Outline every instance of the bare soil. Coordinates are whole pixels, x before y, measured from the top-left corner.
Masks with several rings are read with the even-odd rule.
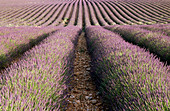
[[[90,64],[91,60],[87,50],[87,47],[84,33],[82,33],[79,38],[78,43],[76,49],[76,53],[75,51],[76,57],[74,63],[74,75],[71,79],[71,83],[70,83],[73,88],[70,91],[68,95],[67,101],[68,103],[66,110],[67,111],[104,111],[102,100],[100,96],[98,95],[100,94],[97,90],[95,85],[91,78],[90,73]]]

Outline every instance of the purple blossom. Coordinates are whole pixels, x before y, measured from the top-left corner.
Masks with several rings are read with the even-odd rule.
[[[6,83],[0,86],[1,88],[0,92],[2,95],[0,98],[2,106],[7,109],[10,104],[14,105],[13,110],[21,110],[21,108],[28,110],[39,110],[36,108],[45,109],[55,109],[59,108],[62,104],[63,99],[59,98],[65,93],[63,92],[67,87],[66,83],[69,75],[73,70],[71,67],[73,63],[74,55],[74,50],[77,39],[81,30],[77,27],[72,26],[64,28],[60,27],[60,29],[41,42],[40,44],[28,51],[24,53],[23,57],[16,63],[7,68],[3,73],[6,79],[0,77],[0,81],[4,81]],[[5,95],[8,98],[4,98]]]
[[[160,106],[161,110],[168,108],[169,103],[165,102],[161,102],[162,100],[167,101],[170,95],[167,91],[170,87],[169,80],[169,72],[170,67],[165,65],[158,59],[154,57],[154,56],[144,49],[134,45],[127,42],[119,35],[103,28],[98,26],[90,26],[86,30],[88,49],[90,52],[92,59],[92,75],[95,79],[98,87],[101,92],[106,99],[106,100],[110,101],[110,105],[113,110],[132,110],[130,109],[139,110],[149,110],[147,109],[155,110],[156,106]],[[159,99],[155,99],[156,96]]]

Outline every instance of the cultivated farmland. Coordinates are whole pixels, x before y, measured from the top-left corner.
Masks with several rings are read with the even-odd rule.
[[[25,111],[29,110],[42,111],[113,111],[170,111],[170,19],[170,0],[78,0],[0,0],[0,111]]]
[[[169,23],[170,21],[170,10],[168,6],[169,2],[164,2],[156,3],[150,2],[122,1],[95,1],[83,0],[61,1],[54,0],[50,1],[42,1],[44,0],[29,1],[29,0],[24,2],[22,1],[16,0],[14,1],[10,1],[13,3],[10,3],[10,4],[6,2],[1,4],[0,23],[1,26],[17,26],[23,25],[40,26],[47,26],[51,25],[56,26],[60,25],[64,26],[71,25],[77,25],[81,27],[85,26],[94,25],[101,25],[101,26],[118,24],[123,25],[128,24],[132,25],[133,24],[148,24],[165,23]],[[14,9],[12,8],[10,7],[14,7]]]

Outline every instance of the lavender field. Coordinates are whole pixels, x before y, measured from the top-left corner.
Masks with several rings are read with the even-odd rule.
[[[131,25],[136,24],[152,24],[161,23],[165,24],[170,22],[170,15],[169,4],[168,0],[166,0],[156,3],[159,0],[142,0],[138,1],[132,0],[115,0],[111,1],[107,0],[63,0],[65,1],[59,0],[27,0],[23,2],[23,0],[11,0],[3,1],[5,0],[0,0],[0,26],[27,26],[47,26],[51,25],[56,26],[60,25],[64,26],[71,25],[77,25],[81,27],[85,26],[94,25],[101,25],[101,26],[118,24],[122,25],[129,24]]]
[[[170,0],[79,0],[0,0],[0,111],[28,111],[66,111],[124,111],[170,111]],[[85,81],[86,86],[81,85],[78,79],[83,79],[80,81]],[[91,78],[85,78],[88,71]],[[86,59],[81,54],[89,54]],[[86,61],[90,64],[87,69]],[[80,76],[85,74],[84,79]],[[91,90],[95,88],[95,93]],[[76,74],[81,72],[81,75]],[[82,58],[79,60],[75,59]],[[92,83],[89,82],[91,79]]]

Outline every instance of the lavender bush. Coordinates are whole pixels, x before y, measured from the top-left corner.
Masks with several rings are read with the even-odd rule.
[[[70,14],[72,11],[74,7],[74,5],[76,1],[72,2],[69,6],[68,12],[66,14],[63,18],[63,20],[62,25],[65,26],[67,25],[71,17]]]
[[[53,8],[57,5],[56,4],[52,4],[50,5],[46,8],[44,8],[45,10],[38,11],[40,12],[35,15],[37,16],[32,18],[34,19],[30,20],[29,19],[29,24],[33,24],[33,25],[37,22],[43,20],[41,19],[45,18],[45,16],[49,14],[52,9],[55,9]]]
[[[89,9],[89,14],[91,18],[92,24],[95,25],[100,25],[100,22],[98,21],[93,8],[90,2],[88,0],[87,3],[86,3]]]
[[[165,35],[170,36],[170,24],[156,24],[152,25],[139,25],[138,27],[144,28],[144,29],[156,32],[159,32]]]
[[[98,7],[98,9],[102,12],[100,13],[104,16],[103,17],[105,20],[106,21],[110,24],[108,25],[113,25],[117,23],[113,22],[105,10],[104,7],[100,6],[102,5],[98,3],[100,2],[94,2]]]
[[[5,67],[3,66],[7,64],[6,63],[10,62],[13,57],[17,56],[30,48],[34,45],[39,41],[40,41],[49,35],[49,33],[53,32],[53,31],[57,30],[57,27],[24,27],[0,27],[0,64],[0,68]]]
[[[163,60],[168,62],[169,65],[170,59],[170,38],[168,36],[162,35],[164,34],[154,32],[139,28],[131,26],[120,26],[116,25],[118,26],[108,26],[108,27],[106,26],[105,28],[110,30],[121,34],[124,39],[128,41],[138,45],[146,48],[150,50],[149,51],[154,53],[160,57],[162,61]]]
[[[41,42],[41,43],[25,53],[23,57],[17,62],[12,65],[8,68],[1,74],[0,81],[0,110],[13,110],[17,111],[24,110],[33,110],[40,111],[45,110],[49,111],[54,110],[59,110],[62,106],[63,99],[65,98],[64,91],[67,87],[66,83],[73,70],[72,68],[74,55],[74,46],[76,43],[79,34],[81,30],[77,27],[68,27],[66,28],[62,28],[58,31],[52,35]]]
[[[132,18],[137,21],[138,21],[137,24],[143,24],[144,20],[139,17],[135,14],[134,15],[133,10],[131,13],[130,9],[129,11],[127,6],[126,8],[123,4],[117,3],[114,4],[116,5],[123,11],[128,15],[130,15],[128,16]]]
[[[101,27],[95,26],[90,27],[86,28],[86,33],[88,48],[92,58],[92,76],[96,81],[97,86],[99,90],[102,94],[106,101],[110,103],[111,110],[117,110],[115,111],[121,110],[125,111],[130,110],[138,111],[159,110],[157,111],[169,110],[170,104],[169,97],[170,99],[170,75],[170,66],[166,66],[146,50],[139,47],[131,44],[127,42],[119,35],[105,29]]]
[[[114,2],[108,2],[112,7],[116,9],[116,11],[120,13],[122,16],[123,17],[127,19],[128,20],[128,24],[136,24],[138,22],[136,20],[127,15],[127,13],[123,13],[125,12],[117,6]]]
[[[41,24],[39,25],[46,26],[47,26],[53,23],[54,23],[54,22],[59,15],[62,9],[64,8],[65,4],[66,3],[63,3],[59,4],[59,8],[58,6],[57,8],[53,13],[48,19],[49,20],[47,20]]]
[[[62,18],[66,12],[68,7],[70,4],[71,3],[66,3],[62,10],[59,14],[57,18],[50,24],[54,26],[55,26],[59,25],[62,21]]]
[[[128,21],[126,17],[125,19],[120,13],[120,12],[117,11],[112,5],[107,2],[103,2],[107,7],[111,9],[112,13],[112,15],[114,15],[124,23],[122,24],[130,24],[130,23],[129,19]]]
[[[82,28],[83,26],[83,9],[82,0],[79,0],[79,8],[77,9],[79,9],[78,13],[79,11],[77,19],[77,24],[76,25]]]
[[[80,1],[76,1],[74,5],[74,6],[71,18],[70,19],[68,25],[70,25],[71,26],[75,24],[77,11],[78,9],[78,2]]]
[[[137,9],[132,5],[129,4],[125,2],[119,4],[121,5],[131,12],[131,13],[142,20],[139,21],[143,22],[149,22],[154,21],[150,18],[152,17],[149,17],[146,15],[142,13],[141,12],[141,11]],[[145,21],[143,21],[143,20],[144,20]]]
[[[100,3],[107,13],[112,20],[117,24],[124,24],[124,22],[119,19],[116,15],[112,13],[112,9],[109,8],[104,2],[100,2]]]
[[[90,9],[88,9],[86,1],[83,0],[84,12],[85,21],[84,19],[85,25],[87,27],[91,25],[90,17],[89,10]]]
[[[55,26],[59,26],[76,25],[81,27],[93,25],[99,25],[103,26],[117,24],[122,24],[120,25],[129,24],[145,24],[166,23],[170,23],[169,16],[169,11],[168,2],[159,2],[159,4],[155,3],[149,3],[143,0],[137,1],[139,0],[135,0],[135,2],[131,0],[126,1],[126,0],[90,0],[81,1],[69,0],[63,1],[55,0],[39,2],[33,1],[35,2],[25,2],[23,5],[23,1],[19,0],[11,1],[15,4],[12,4],[11,4],[10,0],[7,0],[9,3],[2,4],[3,0],[1,0],[0,9],[0,26],[36,26],[47,26],[51,25]],[[21,4],[16,4],[15,3],[19,1],[21,2]]]
[[[52,20],[50,19],[58,8],[59,8],[60,4],[56,4],[55,6],[50,12],[46,13],[47,15],[40,20],[37,20],[35,24],[39,26],[40,25],[41,25],[46,22],[50,22],[47,20]]]
[[[110,24],[106,23],[108,22],[104,20],[104,18],[101,13],[99,9],[94,2],[90,2],[94,10],[94,13],[96,13],[96,16],[102,26],[106,26]]]

